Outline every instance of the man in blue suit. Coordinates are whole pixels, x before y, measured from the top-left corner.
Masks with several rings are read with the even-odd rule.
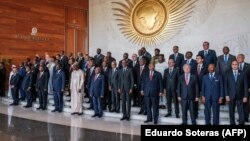
[[[186,63],[183,67],[184,73],[185,74],[181,75],[178,83],[178,100],[181,101],[182,115],[182,125],[187,125],[187,111],[189,110],[191,118],[192,124],[192,125],[196,125],[196,122],[194,109],[195,101],[196,103],[199,99],[198,97],[199,95],[198,81],[197,78],[194,74],[191,74],[191,66],[187,64]]]
[[[91,81],[90,92],[90,96],[91,96],[93,100],[93,104],[95,113],[92,117],[94,117],[98,116],[100,118],[102,117],[103,113],[102,109],[101,100],[104,96],[105,86],[104,76],[101,74],[101,70],[100,67],[96,67],[95,72],[95,76],[91,79],[92,83]]]
[[[56,112],[57,110],[60,114],[62,112],[63,108],[63,93],[65,85],[65,74],[63,70],[62,71],[62,67],[61,63],[58,63],[56,66],[56,71],[53,76],[52,81],[52,85],[54,93],[54,95],[55,109],[51,112]]]
[[[226,100],[229,104],[229,111],[230,123],[231,125],[235,125],[235,107],[237,104],[237,109],[239,116],[239,123],[240,125],[244,125],[244,116],[243,103],[247,103],[248,99],[248,90],[246,73],[242,72],[244,71],[239,70],[239,64],[237,61],[233,61],[231,65],[232,69],[233,70],[228,71],[226,75],[225,82],[225,90]]]
[[[198,55],[200,55],[204,56],[205,60],[204,58],[204,63],[207,67],[209,64],[216,64],[217,62],[217,58],[215,50],[213,50],[209,49],[209,42],[204,42],[203,45],[203,49],[205,50],[199,51]]]
[[[154,64],[150,64],[149,67],[149,71],[147,71],[144,75],[142,79],[141,86],[141,95],[144,95],[144,99],[146,104],[147,115],[147,119],[144,123],[152,122],[152,121],[154,118],[154,124],[156,124],[158,123],[159,111],[159,97],[162,96],[163,92],[163,83],[161,73],[155,71],[155,66]],[[152,110],[150,109],[153,109],[153,117],[152,116]]]
[[[219,125],[219,104],[221,104],[224,96],[223,85],[222,75],[215,73],[215,66],[214,64],[210,64],[208,68],[209,73],[204,76],[202,82],[202,100],[205,105],[205,112],[204,110],[205,115],[205,119],[206,125],[211,125],[211,109],[212,107],[213,115],[213,125]]]
[[[27,108],[32,107],[32,98],[31,89],[33,84],[32,81],[33,83],[32,78],[32,74],[30,66],[25,66],[26,72],[26,73],[23,79],[22,84],[22,88],[25,92],[27,98],[27,102],[26,106],[23,107]]]
[[[186,52],[185,56],[186,60],[183,61],[182,66],[180,71],[182,75],[184,73],[183,68],[184,65],[186,64],[190,65],[191,69],[191,72],[189,73],[195,74],[195,70],[197,65],[197,63],[193,58],[192,60],[193,53],[191,51],[187,51],[189,52]]]
[[[18,105],[19,101],[18,94],[18,87],[20,79],[20,77],[17,71],[17,68],[15,67],[11,68],[13,69],[12,72],[13,70],[13,75],[11,76],[10,81],[11,92],[13,100],[13,103],[9,105],[14,105],[14,106]]]

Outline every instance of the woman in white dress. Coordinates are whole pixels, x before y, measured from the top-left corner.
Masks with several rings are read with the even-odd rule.
[[[71,74],[70,86],[71,96],[71,109],[72,115],[76,114],[81,115],[83,114],[83,97],[84,79],[84,75],[83,71],[79,69],[79,67],[78,63],[75,63],[73,66],[73,72]]]

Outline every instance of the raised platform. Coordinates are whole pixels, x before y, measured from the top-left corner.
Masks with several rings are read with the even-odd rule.
[[[159,119],[159,123],[162,124],[181,124],[182,122],[181,118],[177,118],[175,116],[174,111],[173,109],[172,117],[165,117],[163,116],[167,114],[167,109],[160,109],[159,114],[160,112]],[[220,124],[223,125],[229,124],[229,120],[228,105],[224,105],[220,107]],[[140,109],[137,107],[131,107],[131,120],[145,121],[146,120],[146,116],[144,115],[138,115],[138,113]],[[204,109],[204,105],[200,104],[199,109],[199,117],[197,120],[197,124],[205,125]],[[70,105],[70,102],[66,101],[70,99],[70,97],[64,96],[64,107],[63,112],[71,113]],[[122,117],[122,113],[111,113],[107,111],[104,111],[104,117],[115,118],[120,118]],[[95,111],[91,110],[87,110],[88,106],[89,108],[89,103],[87,103],[85,102],[89,99],[84,99],[83,108],[84,106],[84,114],[89,115],[93,115]],[[54,110],[54,102],[53,97],[54,96],[50,95],[48,97],[48,110]],[[33,110],[35,110],[39,107],[38,100],[36,101],[38,102],[33,103]],[[5,102],[10,103],[12,102],[12,99],[6,98],[1,99]],[[22,106],[26,105],[26,102],[21,102],[20,106]],[[237,120],[238,117],[238,114],[235,114]],[[181,111],[180,113],[180,117],[181,117]],[[189,116],[188,119],[190,119]]]

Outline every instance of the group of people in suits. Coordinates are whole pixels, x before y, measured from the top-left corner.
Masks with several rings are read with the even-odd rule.
[[[77,57],[67,56],[62,52],[54,57],[50,57],[44,60],[37,56],[32,63],[27,61],[25,68],[26,72],[22,80],[21,86],[25,93],[27,99],[27,103],[26,107],[31,107],[34,100],[38,95],[40,107],[38,109],[47,109],[48,89],[52,88],[52,92],[54,96],[55,108],[53,112],[62,112],[63,108],[63,95],[67,87],[71,98],[71,105],[72,115],[76,114],[83,115],[83,97],[88,98],[90,105],[89,109],[93,109],[95,114],[91,117],[97,117],[101,118],[103,115],[103,110],[119,113],[121,105],[122,116],[121,120],[125,120],[129,121],[131,117],[131,106],[140,107],[139,114],[147,115],[147,119],[145,123],[152,122],[158,125],[159,113],[159,109],[167,109],[166,117],[172,116],[172,102],[176,118],[180,118],[180,110],[182,114],[182,124],[188,124],[187,112],[190,112],[191,124],[196,125],[196,121],[199,116],[199,106],[201,102],[204,103],[205,125],[215,124],[219,124],[220,105],[228,103],[229,107],[229,112],[230,124],[235,125],[235,106],[239,114],[239,124],[243,124],[249,120],[250,68],[249,64],[245,63],[245,56],[240,53],[237,57],[229,54],[230,50],[226,45],[223,49],[223,54],[217,57],[215,50],[209,49],[209,42],[203,42],[203,50],[199,51],[194,60],[193,57],[193,52],[189,51],[184,54],[179,53],[179,46],[173,46],[173,53],[166,59],[159,49],[155,49],[155,53],[153,58],[144,46],[139,50],[137,54],[133,53],[130,60],[128,52],[123,54],[123,59],[118,62],[112,56],[111,52],[107,52],[106,56],[101,53],[101,49],[97,49],[97,54],[93,57],[79,53]],[[17,105],[19,98],[18,93],[20,76],[16,67],[12,67],[12,75],[9,82],[13,99],[12,105]],[[213,119],[211,123],[211,116]]]

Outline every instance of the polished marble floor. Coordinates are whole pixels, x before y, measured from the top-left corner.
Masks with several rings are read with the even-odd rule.
[[[88,115],[78,116],[72,116],[68,113],[53,113],[49,111],[37,111],[34,109],[25,109],[20,106],[14,107],[0,101],[0,141],[64,141],[135,141],[140,140],[140,125],[143,123],[130,121],[131,122],[122,122],[118,119],[106,118],[92,118]]]

